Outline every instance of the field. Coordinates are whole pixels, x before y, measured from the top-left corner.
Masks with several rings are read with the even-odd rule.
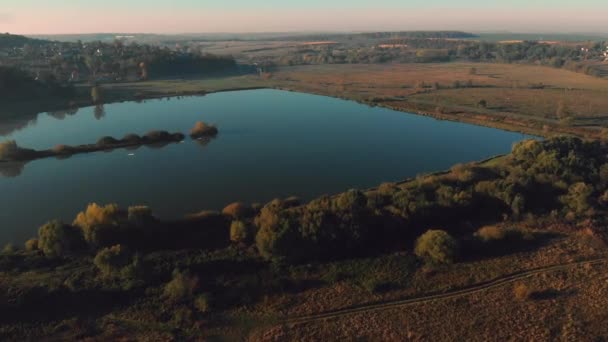
[[[349,65],[313,66],[282,68],[272,74],[271,80],[277,86],[292,90],[336,96],[362,101],[369,101],[406,111],[410,110],[453,120],[460,120],[500,127],[515,127],[519,129],[536,131],[540,133],[544,130],[578,132],[595,132],[597,127],[608,126],[608,84],[607,80],[559,69],[538,66],[522,65],[470,63],[444,63],[440,64]],[[562,118],[571,118],[571,122],[564,124]]]

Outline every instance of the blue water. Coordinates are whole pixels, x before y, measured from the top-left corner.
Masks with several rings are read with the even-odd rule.
[[[142,134],[157,129],[187,133],[197,120],[217,124],[220,134],[206,146],[191,140],[159,148],[141,147],[135,150],[119,150],[78,155],[62,160],[52,158],[33,161],[24,165],[0,168],[0,243],[20,243],[36,234],[37,228],[49,219],[58,218],[70,222],[89,202],[114,203],[124,206],[139,204],[150,205],[156,214],[163,218],[173,218],[204,209],[219,209],[233,201],[264,202],[277,197],[296,195],[308,200],[322,194],[340,192],[350,188],[366,188],[388,181],[396,181],[422,173],[446,169],[457,163],[477,160],[510,151],[512,144],[529,137],[522,134],[408,114],[327,97],[273,90],[255,90],[213,94],[209,96],[104,105],[104,115],[98,108],[81,108],[76,114],[64,115],[42,113],[26,125],[0,125],[0,141],[14,138],[21,147],[44,149],[60,144],[76,145],[95,142],[100,137],[109,135],[119,138],[128,133]]]

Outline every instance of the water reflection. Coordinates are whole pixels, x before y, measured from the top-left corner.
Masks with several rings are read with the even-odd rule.
[[[7,178],[13,178],[17,177],[22,174],[23,171],[26,163],[22,162],[0,162],[0,176]]]
[[[67,116],[72,116],[78,113],[79,109],[79,108],[75,107],[77,108],[73,108],[65,110],[54,111],[48,112],[48,115],[56,119],[60,120],[64,120]]]
[[[0,136],[7,136],[29,127],[35,126],[40,116],[44,115],[43,113],[24,111],[23,112],[18,111],[14,112],[1,113],[6,119],[0,120]],[[47,112],[46,115],[58,120],[63,120],[78,113],[79,107],[62,110],[52,111]]]
[[[105,109],[103,104],[99,104],[95,106],[94,111],[94,115],[95,119],[100,120],[105,117]]]

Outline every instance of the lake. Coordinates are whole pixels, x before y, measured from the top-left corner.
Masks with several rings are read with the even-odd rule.
[[[509,152],[513,143],[530,137],[522,134],[419,116],[327,97],[274,90],[253,90],[212,94],[205,96],[110,104],[102,108],[88,107],[69,113],[42,113],[29,122],[0,124],[0,141],[14,139],[21,147],[45,149],[61,144],[76,145],[96,142],[102,136],[122,137],[128,133],[143,134],[153,129],[187,133],[197,120],[216,124],[220,132],[217,138],[206,144],[188,138],[182,143],[156,148],[151,147],[76,155],[66,159],[48,158],[0,169],[0,244],[11,242],[18,244],[36,235],[38,227],[50,219],[59,218],[69,222],[90,203],[117,203],[122,206],[141,204],[149,205],[158,217],[173,218],[205,209],[220,209],[233,201],[265,202],[277,197],[297,196],[307,200],[326,193],[336,193],[352,188],[367,188],[389,181],[397,181],[422,173],[446,169],[457,163],[479,160],[498,154]]]

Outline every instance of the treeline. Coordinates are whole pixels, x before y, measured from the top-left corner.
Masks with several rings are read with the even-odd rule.
[[[17,36],[9,35],[5,39],[10,41],[13,47],[9,52],[7,63],[28,72],[35,78],[63,83],[89,81],[99,82],[144,79],[151,79],[159,77],[178,76],[185,74],[214,74],[235,70],[236,62],[232,56],[217,56],[203,53],[199,50],[186,48],[182,49],[171,49],[155,46],[134,43],[126,44],[118,40],[112,43],[96,42],[85,43],[81,42],[48,42],[44,44],[38,44],[39,41]]]
[[[280,65],[325,64],[359,64],[395,62],[408,63],[442,62],[459,60],[479,62],[524,63],[532,63],[552,66],[559,68],[563,67],[576,71],[581,71],[598,77],[600,72],[591,66],[586,66],[603,60],[603,54],[608,42],[598,42],[575,45],[567,44],[551,44],[530,41],[507,43],[501,43],[442,39],[402,38],[385,40],[376,45],[368,45],[363,47],[327,46],[301,48],[294,52],[276,59],[276,63]]]
[[[53,80],[43,81],[36,81],[31,75],[24,71],[16,68],[0,66],[0,102],[29,100],[45,98],[48,97],[69,98],[74,95],[74,87],[59,84]]]
[[[393,32],[377,32],[365,33],[343,34],[319,34],[290,36],[283,36],[274,38],[271,40],[314,41],[327,41],[336,40],[338,41],[364,39],[387,39],[391,38],[395,39],[400,38],[442,39],[461,39],[478,37],[474,34],[460,31],[395,31]]]
[[[72,224],[53,222],[41,229],[36,242],[28,242],[51,255],[98,250],[117,245],[144,252],[162,249],[213,248],[228,247],[230,243],[248,247],[253,245],[263,258],[294,263],[371,255],[409,248],[418,236],[432,228],[439,229],[458,239],[473,234],[480,226],[505,220],[516,221],[529,216],[573,222],[600,217],[608,208],[608,164],[605,147],[598,142],[588,142],[568,136],[543,141],[529,140],[515,145],[511,154],[495,166],[473,165],[458,165],[445,174],[424,177],[402,184],[384,184],[374,190],[363,192],[354,189],[335,196],[323,196],[303,205],[295,198],[274,200],[263,206],[238,203],[228,206],[222,213],[206,212],[178,221],[167,222],[156,219],[148,207],[133,207],[123,211],[115,205],[104,206],[92,205],[78,215]]]
[[[181,55],[169,54],[152,56],[148,61],[149,69],[149,73],[157,77],[184,75],[216,74],[228,71],[234,71],[236,67],[236,63],[235,59],[212,55],[199,56],[192,54]]]
[[[32,39],[24,36],[5,33],[6,34],[0,34],[0,49],[21,48],[26,44],[41,45],[50,44],[51,42],[49,41],[36,39]]]

